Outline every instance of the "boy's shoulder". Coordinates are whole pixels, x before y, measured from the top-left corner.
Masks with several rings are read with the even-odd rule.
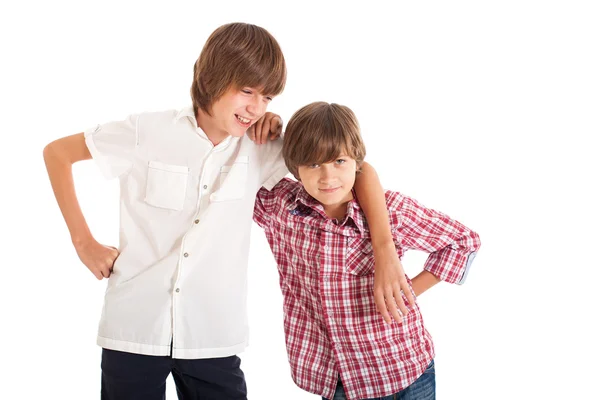
[[[145,120],[157,121],[161,121],[175,123],[183,121],[187,122],[191,119],[195,120],[195,114],[192,106],[186,106],[188,107],[158,110],[144,111],[138,114],[142,118]]]
[[[389,211],[396,210],[402,203],[406,197],[406,196],[399,192],[390,190],[385,190],[385,198],[387,207]]]
[[[273,187],[272,191],[275,196],[286,202],[292,203],[291,202],[295,201],[297,195],[302,188],[302,184],[296,180],[292,179],[288,177],[284,177]]]
[[[196,132],[198,128],[196,124],[195,114],[192,107],[191,106],[178,109],[152,110],[142,112],[137,115],[137,128],[139,136],[147,140],[157,140],[161,143],[166,140],[190,140],[194,136],[189,135]]]
[[[294,204],[298,194],[302,187],[302,186],[298,181],[285,177],[269,190],[262,186],[258,193],[258,196],[261,201],[269,203],[273,206],[277,203],[278,207],[268,207],[272,211],[281,208],[286,208],[291,205]]]
[[[386,206],[389,212],[397,211],[406,197],[402,193],[390,190],[384,190],[384,194],[385,198]],[[357,202],[360,212],[364,217],[364,213],[359,203]]]
[[[294,207],[291,206],[295,204],[298,193],[301,189],[301,184],[295,180],[285,177],[269,190],[263,186],[259,190],[257,194],[257,199],[255,209],[255,215],[259,214],[263,216],[267,215],[276,216],[276,215],[283,216],[287,215],[287,211]]]
[[[138,131],[142,130],[147,133],[155,130],[162,131],[166,128],[171,129],[176,126],[181,126],[187,128],[192,127],[195,117],[191,107],[187,107],[180,109],[173,109],[145,111],[136,112],[128,114],[125,118],[117,119],[113,119],[93,127],[94,130],[98,130],[98,127],[110,128],[119,127],[128,127],[132,130]]]

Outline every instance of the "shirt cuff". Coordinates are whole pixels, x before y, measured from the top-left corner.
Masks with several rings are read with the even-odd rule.
[[[456,283],[456,284],[461,285],[465,282],[468,274],[470,270],[472,262],[474,259],[477,253],[473,252],[469,254],[466,264],[465,269],[461,278]]]
[[[266,188],[267,190],[271,191],[271,189],[289,173],[289,172],[286,166],[282,165],[273,175],[264,182],[262,186]]]

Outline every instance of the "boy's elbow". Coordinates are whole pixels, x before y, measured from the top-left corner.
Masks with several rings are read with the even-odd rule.
[[[44,147],[43,152],[43,156],[46,163],[47,164],[51,162],[57,162],[55,161],[63,162],[67,161],[65,156],[64,151],[61,151],[61,147],[59,141],[55,140]]]
[[[46,163],[54,157],[56,152],[55,151],[55,147],[54,143],[56,142],[51,142],[44,147],[43,152],[43,157]]]
[[[50,161],[58,162],[68,164],[73,164],[78,161],[85,160],[91,158],[89,151],[86,146],[83,134],[79,134],[58,139],[46,145],[43,150],[43,157],[47,164]]]
[[[481,242],[479,234],[476,232],[472,231],[471,233],[471,237],[473,242],[473,247],[474,251],[478,251],[481,246]]]

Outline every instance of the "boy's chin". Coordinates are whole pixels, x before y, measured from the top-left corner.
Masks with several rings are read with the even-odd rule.
[[[242,137],[246,134],[246,130],[245,130],[238,128],[236,129],[231,129],[229,132],[230,135],[234,137]]]
[[[318,197],[312,196],[323,205],[326,206],[334,206],[339,204],[343,202],[343,199],[347,196],[335,196],[335,197],[319,195]]]

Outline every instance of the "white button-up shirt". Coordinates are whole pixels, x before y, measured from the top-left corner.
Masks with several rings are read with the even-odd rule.
[[[252,216],[256,193],[262,185],[269,189],[288,173],[281,156],[282,139],[258,146],[246,136],[239,138],[229,137],[215,147],[197,125],[192,106],[186,109],[133,115],[124,120],[100,125],[85,132],[87,147],[107,178],[120,178],[120,252],[108,283],[97,342],[103,348],[149,355],[169,355],[171,351],[174,358],[207,358],[230,356],[246,348],[248,336],[246,301],[247,287],[247,267]]]

